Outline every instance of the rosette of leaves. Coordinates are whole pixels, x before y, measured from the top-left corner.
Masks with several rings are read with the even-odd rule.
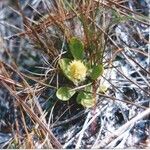
[[[93,107],[95,104],[95,98],[93,97],[92,90],[92,85],[89,85],[85,87],[83,91],[79,91],[77,96],[77,100],[76,98],[78,104],[80,104],[85,107],[88,108]]]
[[[66,77],[73,82],[74,86],[75,87],[84,82],[82,81],[87,81],[87,85],[89,81],[86,80],[87,76],[90,76],[91,80],[91,82],[92,85],[92,81],[96,80],[103,72],[103,66],[101,65],[93,65],[90,67],[89,68],[90,64],[86,63],[89,61],[85,59],[84,52],[84,46],[81,40],[75,37],[74,37],[70,39],[69,46],[70,51],[74,59],[72,60],[68,58],[63,58],[58,61],[61,70]],[[77,102],[85,107],[89,108],[94,106],[95,102],[92,92],[92,86],[81,89],[84,90],[79,92],[78,90],[76,90],[76,91],[67,86],[68,87],[61,87],[57,90],[56,94],[57,98],[63,101],[68,101],[77,91],[78,93],[77,98]],[[77,89],[79,88],[75,88]]]

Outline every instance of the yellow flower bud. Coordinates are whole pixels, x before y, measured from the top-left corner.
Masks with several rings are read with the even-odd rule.
[[[74,80],[73,81],[77,82],[82,81],[84,81],[87,73],[87,68],[83,63],[83,62],[79,60],[75,60],[71,62],[68,69],[69,69],[69,73],[70,77]]]

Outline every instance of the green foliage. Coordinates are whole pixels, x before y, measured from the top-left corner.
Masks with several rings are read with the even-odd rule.
[[[78,103],[87,108],[93,107],[95,104],[93,97],[93,95],[91,93],[87,92],[80,91],[78,94],[77,99],[77,103]]]
[[[74,37],[70,39],[70,43],[69,44],[70,50],[72,54],[72,56],[75,58],[73,59],[78,59],[82,60],[84,56],[84,46],[82,42],[82,41],[75,37]]]
[[[104,69],[102,64],[98,64],[100,65],[95,65],[92,67],[92,71],[90,75],[93,80],[96,80],[99,76],[103,74]]]
[[[82,101],[83,97],[85,97],[85,92],[81,91],[78,93],[77,99],[76,100],[78,104],[81,104],[81,99]]]
[[[78,94],[76,99],[77,103],[87,108],[93,107],[95,104],[95,99],[93,96],[93,87],[91,81],[85,79],[88,75],[92,80],[96,80],[99,76],[103,74],[103,71],[104,69],[102,64],[94,65],[91,66],[91,63],[89,63],[89,59],[88,58],[84,58],[84,46],[82,42],[78,38],[74,37],[73,36],[70,40],[69,45],[70,51],[74,59],[74,60],[67,58],[63,58],[59,60],[59,65],[65,76],[74,83],[75,86],[79,85],[79,83],[82,84],[82,82],[85,81],[88,85],[89,83],[92,85],[85,86],[83,89],[83,91],[78,91]],[[67,101],[74,95],[76,91],[71,90],[71,88],[69,87],[62,87],[58,89],[56,93],[57,98],[58,98],[63,101]],[[83,77],[84,79],[84,80],[82,80]],[[85,64],[85,68],[84,66]]]
[[[87,108],[90,108],[94,106],[95,104],[94,98],[93,100],[90,96],[89,98],[85,99],[82,99],[81,104],[83,106]]]
[[[108,89],[108,87],[104,85],[101,85],[98,90],[99,90],[100,93],[105,93]]]
[[[63,101],[68,101],[75,93],[76,92],[70,89],[72,88],[66,87],[61,87],[57,90],[56,94],[57,98],[58,98]]]
[[[69,64],[71,61],[71,60],[67,58],[62,58],[64,59],[60,59],[59,62],[58,62],[61,69],[66,77],[71,80],[71,79],[69,75],[68,68]]]

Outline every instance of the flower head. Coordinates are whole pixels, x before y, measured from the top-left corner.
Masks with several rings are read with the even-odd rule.
[[[73,60],[70,64],[68,70],[69,68],[69,72],[70,76],[74,82],[77,82],[85,80],[86,75],[87,73],[87,69],[85,65],[84,65],[82,61],[78,60]]]

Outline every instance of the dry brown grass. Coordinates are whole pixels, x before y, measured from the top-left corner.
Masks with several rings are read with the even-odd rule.
[[[143,68],[141,64],[125,53],[125,49],[112,38],[113,27],[118,23],[112,23],[112,10],[118,13],[119,17],[126,17],[127,22],[133,21],[144,25],[149,26],[148,18],[132,10],[124,5],[125,1],[115,1],[107,0],[109,1],[90,0],[86,1],[82,0],[72,1],[72,4],[64,0],[54,1],[52,10],[48,5],[45,4],[46,9],[44,17],[42,17],[37,21],[26,16],[24,11],[18,0],[16,0],[16,5],[14,9],[18,13],[22,20],[21,24],[25,27],[23,31],[4,38],[9,42],[14,40],[19,37],[21,39],[28,39],[33,47],[33,49],[37,48],[36,52],[43,56],[46,64],[40,65],[39,70],[45,69],[44,73],[27,73],[21,70],[19,65],[16,60],[12,59],[11,64],[0,60],[0,86],[8,90],[10,94],[12,101],[14,104],[14,109],[19,117],[16,117],[14,124],[10,127],[12,132],[14,133],[14,138],[9,147],[13,144],[18,148],[37,148],[37,143],[42,148],[63,148],[63,146],[55,136],[52,131],[51,127],[57,126],[57,122],[58,120],[58,125],[65,124],[70,121],[74,120],[75,116],[66,122],[56,119],[54,123],[50,124],[56,116],[53,116],[53,110],[57,104],[56,98],[54,97],[55,102],[51,111],[52,116],[48,122],[46,117],[48,113],[43,109],[38,100],[41,95],[47,94],[46,91],[48,88],[55,92],[59,85],[64,84],[57,62],[63,55],[67,46],[67,44],[71,37],[78,35],[84,44],[88,59],[103,62],[108,70],[114,69],[129,82],[136,86],[149,97],[150,96],[149,85],[149,70]],[[150,114],[150,109],[145,106],[136,103],[126,96],[123,100],[116,98],[111,95],[95,93],[101,97],[110,99],[113,101],[121,101],[127,104],[132,105],[142,110],[141,115],[137,115],[115,131],[113,137],[109,135],[107,143],[106,138],[95,146],[97,148],[106,148],[107,144],[111,144],[117,137],[121,136],[125,129],[138,120],[141,119]],[[121,71],[113,64],[117,55],[123,55],[131,61],[133,61],[148,77],[141,75],[146,84],[146,88],[144,88],[138,83],[130,78]],[[137,48],[133,48],[131,47],[129,51],[135,54],[140,53],[146,57],[148,57],[148,53]],[[9,47],[2,47],[9,58],[14,57]],[[119,88],[114,85],[111,80],[107,79],[111,86],[111,90],[121,92]],[[91,48],[95,50],[95,53],[90,53]],[[15,82],[14,76],[19,80]],[[69,110],[71,106],[66,104]],[[50,97],[45,96],[47,100]],[[31,128],[27,122],[30,122]],[[34,51],[31,46],[31,51]],[[36,136],[37,140],[34,140]],[[78,32],[75,30],[79,29]]]

